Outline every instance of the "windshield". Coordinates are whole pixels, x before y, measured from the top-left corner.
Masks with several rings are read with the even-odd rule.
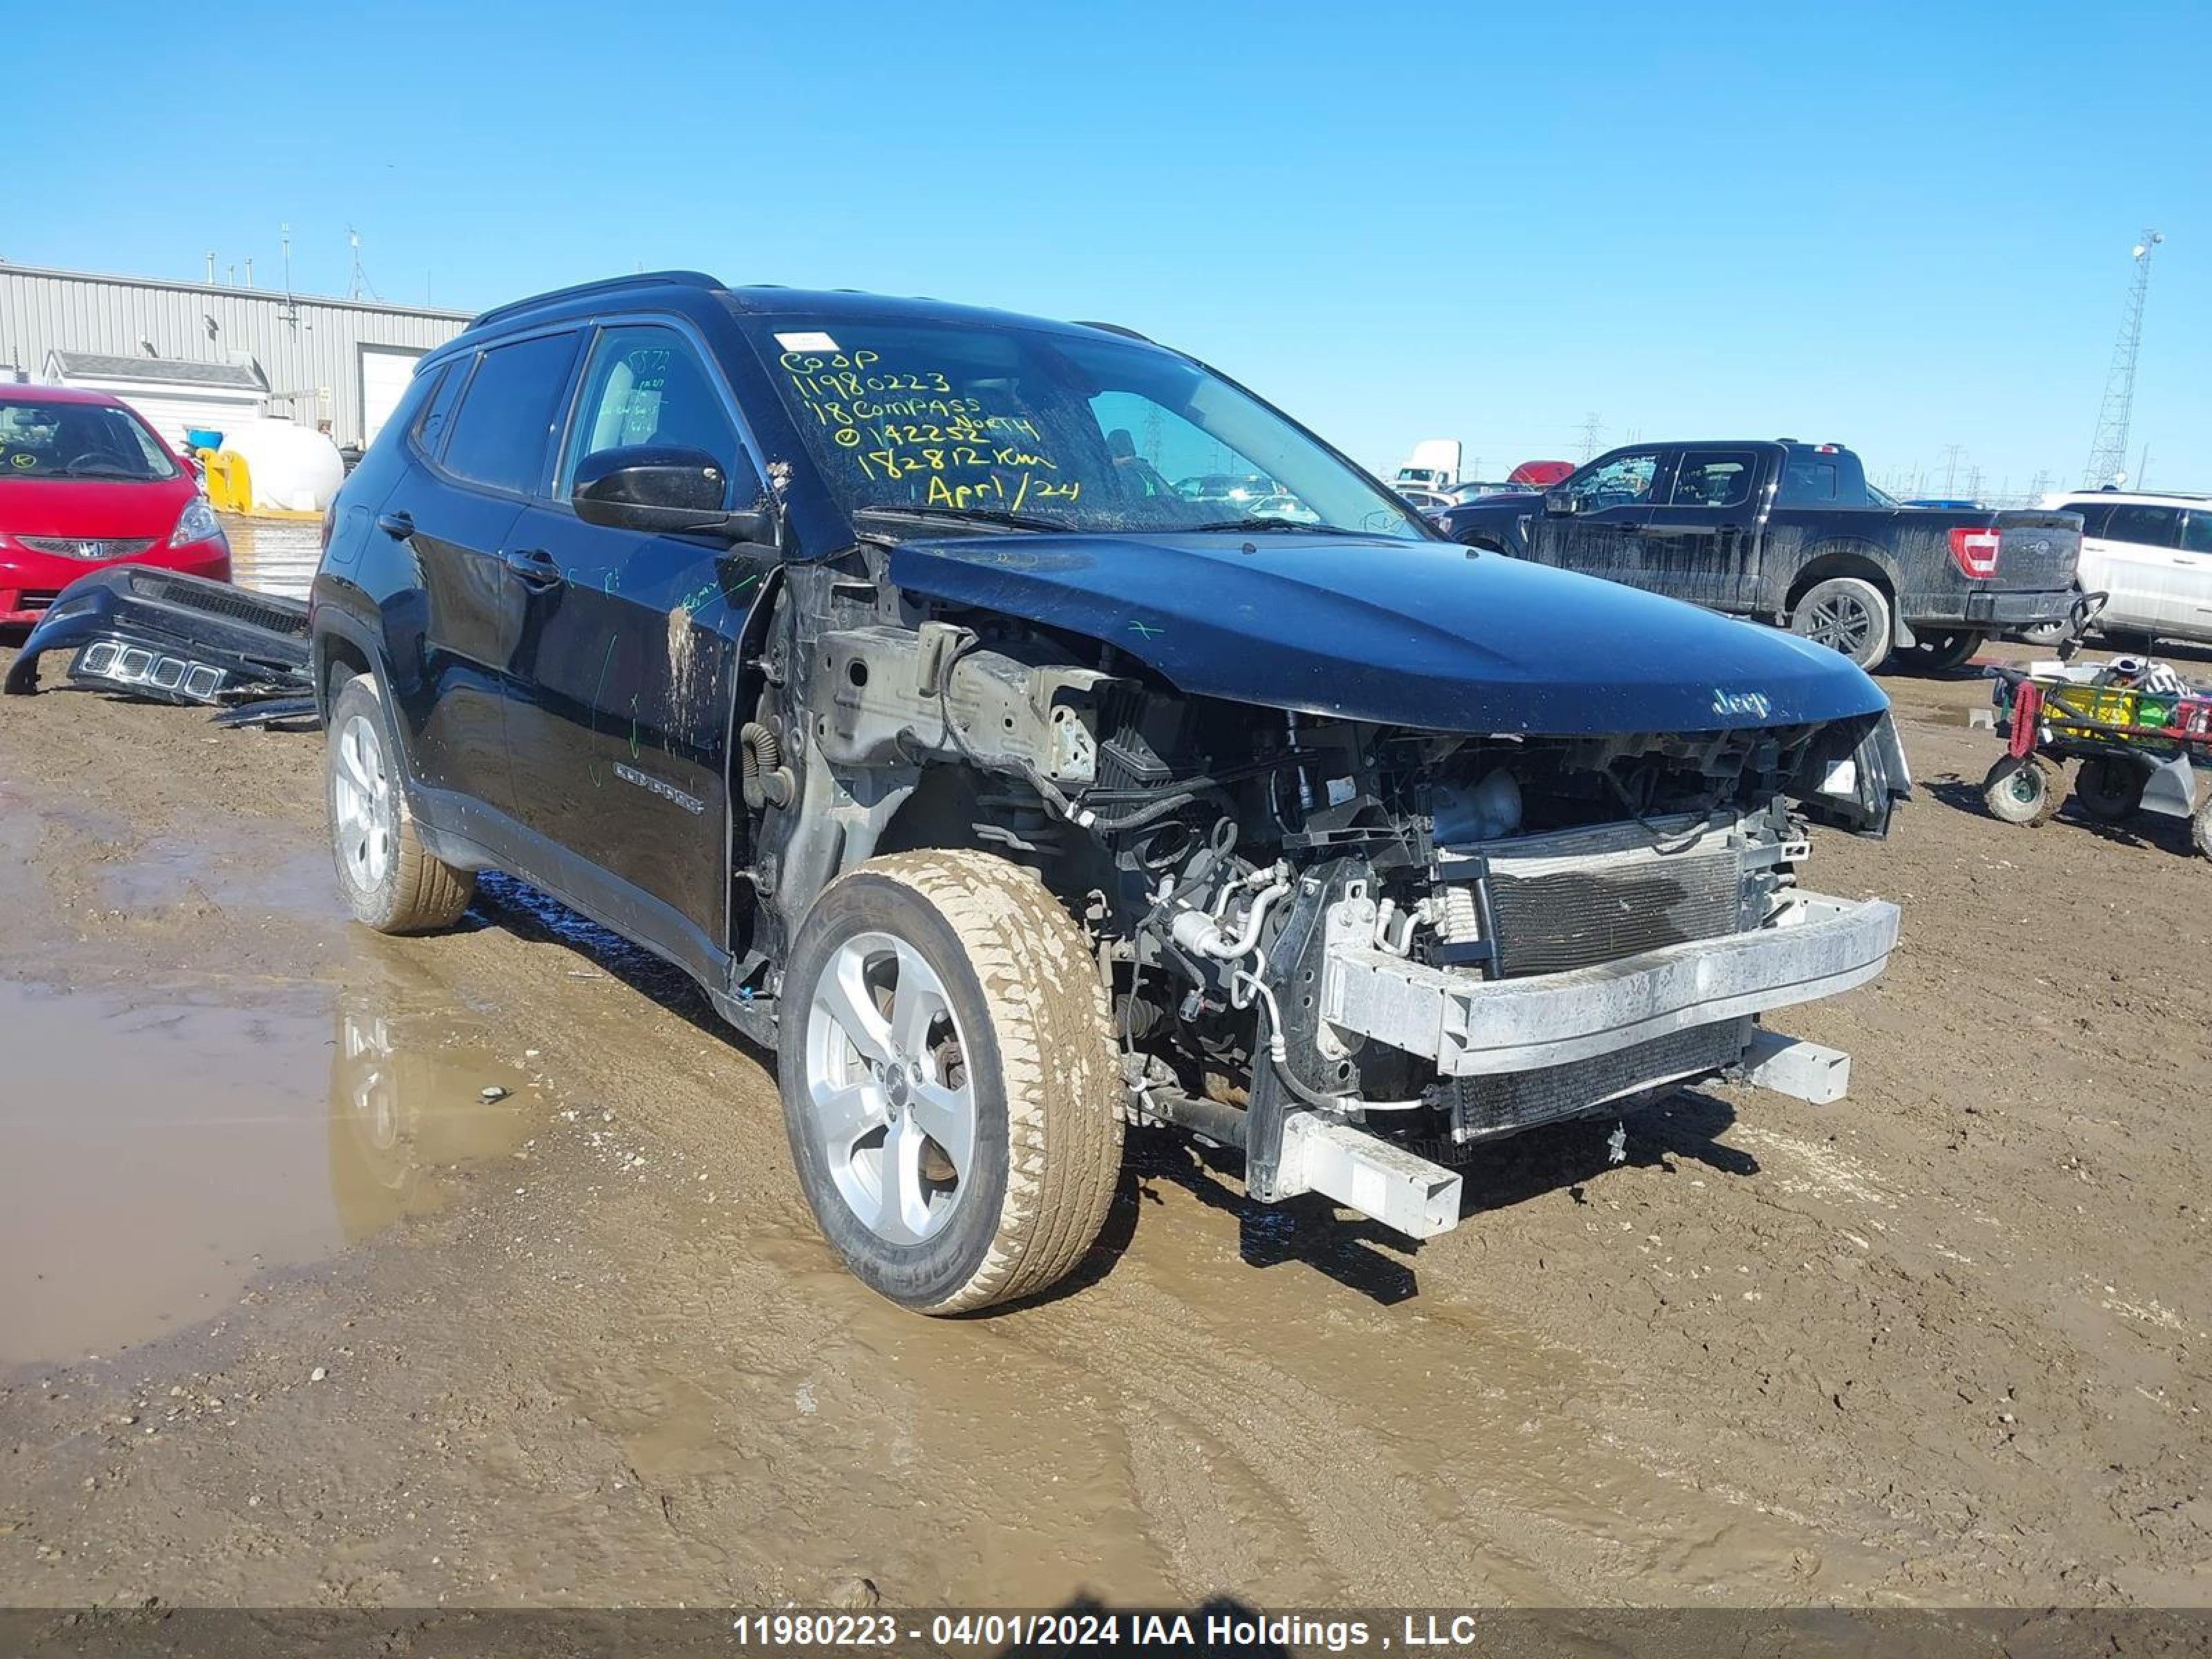
[[[825,324],[780,316],[751,322],[754,341],[832,494],[847,513],[910,512],[1009,523],[1019,528],[1130,532],[1214,528],[1333,530],[1399,538],[1431,538],[1419,518],[1280,415],[1189,361],[1144,343],[962,322],[840,319]]]
[[[177,466],[138,418],[126,409],[113,406],[9,397],[0,398],[0,479],[80,477],[149,483],[177,477]]]

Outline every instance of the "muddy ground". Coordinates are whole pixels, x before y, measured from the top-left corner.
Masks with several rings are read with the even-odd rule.
[[[1188,1601],[1224,1589],[1264,1602],[2203,1602],[2212,1598],[2207,1221],[2212,874],[2172,823],[2139,836],[2066,821],[2022,831],[1982,815],[1977,787],[1996,745],[1964,725],[1981,684],[1891,680],[1922,793],[1887,845],[1818,835],[1813,886],[1901,901],[1906,941],[1876,986],[1777,1022],[1856,1055],[1852,1097],[1831,1109],[1716,1088],[1631,1120],[1626,1164],[1608,1165],[1606,1123],[1526,1136],[1470,1168],[1461,1230],[1416,1249],[1310,1200],[1268,1212],[1176,1141],[1139,1136],[1107,1237],[1064,1295],[1003,1316],[933,1324],[893,1310],[841,1273],[817,1240],[788,1168],[769,1060],[720,1030],[684,983],[515,886],[493,884],[453,934],[385,941],[343,923],[324,865],[318,738],[213,731],[199,714],[52,694],[0,710],[0,1600],[13,1603],[813,1603],[872,1581],[887,1603]]]

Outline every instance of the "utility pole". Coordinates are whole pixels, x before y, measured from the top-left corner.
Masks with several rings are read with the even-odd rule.
[[[1963,452],[1963,445],[1954,443],[1946,447],[1944,453],[1947,459],[1946,478],[1943,494],[1947,499],[1955,496],[1955,482],[1959,459]]]
[[[2128,444],[2135,380],[2152,258],[2163,237],[2156,229],[2146,228],[2132,250],[2133,273],[2112,356],[2096,430],[2082,482],[2085,489],[2126,482],[2125,453]]]

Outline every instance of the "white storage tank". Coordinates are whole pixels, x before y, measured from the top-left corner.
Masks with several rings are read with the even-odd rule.
[[[344,479],[344,465],[329,436],[279,418],[259,418],[234,422],[224,429],[223,447],[246,459],[254,509],[319,512],[330,504]]]

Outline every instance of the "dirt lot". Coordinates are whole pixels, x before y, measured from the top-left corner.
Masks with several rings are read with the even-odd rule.
[[[2146,840],[2066,821],[2025,832],[1983,816],[1977,786],[1995,744],[1963,724],[1980,684],[1892,681],[1922,793],[1887,845],[1819,836],[1813,885],[1900,901],[1907,939],[1878,985],[1779,1023],[1856,1054],[1852,1098],[1827,1109],[1723,1089],[1632,1119],[1625,1166],[1607,1165],[1605,1124],[1526,1137],[1469,1170],[1462,1228],[1418,1249],[1307,1202],[1272,1212],[1170,1139],[1138,1144],[1107,1238],[1064,1296],[1000,1317],[932,1324],[877,1303],[827,1257],[789,1174],[769,1063],[639,955],[506,884],[449,937],[386,942],[342,924],[323,862],[318,738],[214,732],[200,714],[58,695],[0,702],[0,1552],[5,1602],[818,1602],[872,1580],[887,1603],[1182,1601],[1228,1589],[1264,1602],[2191,1602],[2212,1601],[2206,1116],[2212,1068],[2212,875],[2172,824]]]

